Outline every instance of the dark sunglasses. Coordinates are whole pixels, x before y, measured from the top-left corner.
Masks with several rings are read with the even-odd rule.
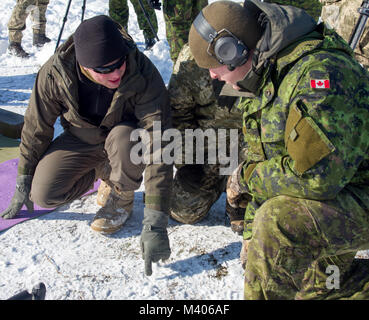
[[[126,56],[123,56],[123,57],[119,59],[120,60],[111,65],[107,66],[98,67],[92,68],[95,72],[102,74],[107,74],[112,72],[117,69],[121,68],[121,67],[124,63],[126,60]]]

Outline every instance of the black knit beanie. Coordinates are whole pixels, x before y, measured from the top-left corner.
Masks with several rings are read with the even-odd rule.
[[[80,65],[89,68],[91,68],[103,66],[128,54],[129,50],[126,42],[118,28],[118,24],[116,23],[109,17],[104,15],[100,15],[83,21],[76,30],[73,36],[75,47],[76,58]]]

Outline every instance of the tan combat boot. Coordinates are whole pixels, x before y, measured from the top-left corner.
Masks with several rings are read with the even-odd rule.
[[[101,182],[98,189],[97,200],[97,204],[103,207],[103,205],[104,207],[111,191],[111,186],[108,185],[105,181],[101,181]]]
[[[114,187],[113,188],[106,184],[103,181],[99,188],[97,199],[98,204],[102,205],[102,208],[99,209],[94,218],[91,224],[91,228],[95,231],[99,232],[103,234],[111,234],[118,231],[123,225],[130,216],[132,212],[133,205],[134,199],[134,191],[121,191]]]

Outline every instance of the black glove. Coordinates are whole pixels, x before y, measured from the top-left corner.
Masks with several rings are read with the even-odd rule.
[[[16,180],[16,189],[13,197],[9,206],[5,211],[0,214],[1,217],[5,219],[10,219],[16,216],[20,212],[23,205],[25,204],[29,212],[33,212],[34,210],[33,202],[29,198],[29,193],[30,193],[33,176],[31,175],[19,175]]]
[[[159,0],[147,0],[149,5],[153,8],[157,10],[161,10],[161,4]]]
[[[157,262],[161,259],[163,261],[169,258],[171,253],[168,236],[166,228],[168,223],[168,215],[160,211],[155,210],[146,208],[144,210],[143,229],[141,235],[141,248],[142,256],[145,261],[145,274],[149,277],[152,273],[152,262]]]

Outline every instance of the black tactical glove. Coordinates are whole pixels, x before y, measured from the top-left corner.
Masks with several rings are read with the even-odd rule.
[[[163,261],[169,258],[171,253],[168,236],[166,228],[168,223],[168,215],[160,211],[155,210],[146,208],[144,210],[143,229],[141,235],[141,248],[142,256],[145,261],[145,274],[149,277],[152,273],[152,262],[157,262],[161,259]]]
[[[159,0],[147,0],[150,6],[155,9],[157,10],[161,10],[161,4]]]
[[[25,204],[29,212],[33,212],[34,210],[33,202],[29,198],[29,193],[30,193],[33,176],[31,175],[19,175],[16,180],[16,189],[13,197],[9,206],[5,211],[0,214],[1,217],[5,219],[10,219],[16,216],[20,212],[23,205]]]

